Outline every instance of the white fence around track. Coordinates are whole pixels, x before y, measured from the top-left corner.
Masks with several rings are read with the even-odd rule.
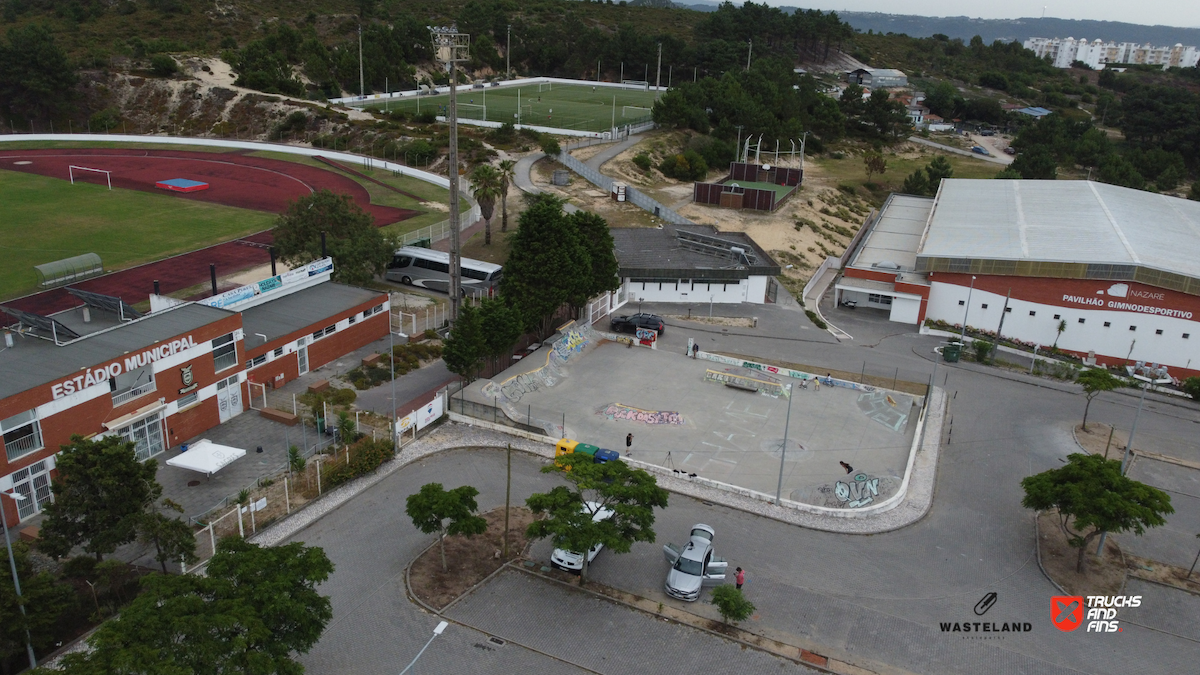
[[[667,87],[650,85],[646,87],[621,83],[550,77],[536,77],[523,79],[505,80],[490,84],[485,88],[501,88],[515,85],[526,86],[549,83],[580,86],[593,86],[601,88],[629,90],[666,91]],[[428,96],[449,93],[449,85],[424,90],[407,90],[376,94],[329,99],[330,104],[351,107],[361,106],[383,101],[409,98],[422,95],[422,91],[429,91]],[[466,84],[458,86],[459,91],[470,91],[472,85]]]

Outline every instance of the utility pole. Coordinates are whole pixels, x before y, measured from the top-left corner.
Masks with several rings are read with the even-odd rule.
[[[752,38],[748,42],[748,50],[746,70],[748,72],[751,63],[752,47]]]
[[[744,125],[735,125],[738,130],[738,136],[737,143],[735,147],[740,156],[741,145],[741,141],[740,139],[742,130],[744,127]]]
[[[365,96],[365,86],[363,62],[362,41],[362,27],[360,21],[358,28],[358,45],[360,68],[360,97]]]
[[[999,351],[1000,341],[1002,337],[1002,330],[1005,318],[1008,311],[1009,303],[1011,299],[1011,287],[1008,291],[1002,312],[996,336],[996,343],[992,351],[991,362],[994,366],[995,362],[995,354]]]
[[[450,275],[449,298],[450,304],[449,321],[452,326],[457,321],[461,299],[461,241],[459,203],[459,183],[456,87],[457,83],[456,63],[468,61],[469,57],[470,36],[452,27],[429,27],[432,37],[435,59],[446,64],[449,75],[449,103],[447,119],[449,126],[449,162],[448,171],[449,183]]]
[[[656,70],[656,91],[658,91],[660,86],[661,80],[661,56],[662,46],[660,42],[658,45],[658,52]]]
[[[508,23],[506,35],[506,80],[511,80],[511,68],[510,64],[511,42],[511,24]]]
[[[790,416],[792,400],[791,390],[791,386],[787,385],[789,390],[788,394],[788,408],[785,420],[785,429],[784,438],[780,448],[781,450],[781,460],[780,469],[777,487],[777,491],[775,504],[780,506],[783,473],[786,457],[786,446],[790,422]]]
[[[505,519],[503,543],[503,560],[507,561],[508,553],[509,531],[510,498],[511,490],[511,454],[512,450],[511,443],[508,444],[506,453],[507,463],[506,496],[505,509]]]

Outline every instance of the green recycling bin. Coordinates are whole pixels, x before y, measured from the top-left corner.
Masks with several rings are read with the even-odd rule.
[[[943,351],[943,358],[945,362],[951,363],[955,363],[959,362],[961,354],[962,346],[960,343],[951,343],[944,346]]]
[[[316,428],[318,434],[324,433],[325,429],[325,420],[322,418],[316,418],[315,423]]]

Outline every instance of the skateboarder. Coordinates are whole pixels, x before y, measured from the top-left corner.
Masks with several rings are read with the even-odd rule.
[[[631,453],[631,448],[633,437],[632,433],[628,433],[626,439],[626,454],[628,457]]]

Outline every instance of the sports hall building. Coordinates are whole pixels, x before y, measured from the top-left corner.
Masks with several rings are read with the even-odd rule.
[[[46,318],[2,307],[4,345],[0,346],[0,425],[4,451],[0,458],[0,491],[15,490],[27,499],[2,501],[10,525],[38,514],[48,502],[56,452],[75,434],[87,437],[120,436],[134,442],[139,459],[148,459],[248,410],[251,393],[281,385],[388,334],[387,294],[331,282],[332,260],[327,259],[194,303],[152,295],[150,313],[143,315],[120,299],[72,290],[81,305]]]
[[[1200,374],[1200,203],[1091,181],[980,180],[947,179],[933,198],[893,194],[843,261],[843,274],[836,284],[835,298],[888,311],[890,320],[917,325],[929,320],[1001,333],[1004,337],[1042,346],[1051,345],[1104,365],[1161,364],[1177,379]]]

